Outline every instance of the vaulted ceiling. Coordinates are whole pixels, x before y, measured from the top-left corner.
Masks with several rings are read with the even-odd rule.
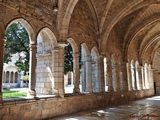
[[[73,20],[72,16],[81,15],[80,12],[82,12],[86,11],[87,12],[83,14],[89,15],[92,20],[93,24],[91,26],[95,30],[91,32],[94,34],[88,34],[91,35],[95,34],[94,35],[95,40],[97,43],[100,49],[101,54],[105,53],[106,50],[108,50],[107,48],[110,41],[109,37],[112,31],[115,29],[119,38],[119,42],[124,61],[125,60],[130,59],[132,59],[131,53],[137,54],[135,55],[136,59],[142,62],[142,63],[147,62],[152,62],[154,56],[154,52],[158,49],[160,44],[159,40],[160,26],[159,22],[160,14],[160,0],[64,0],[66,11],[64,9],[62,14],[67,17],[63,17],[64,21],[62,19],[62,23],[60,28],[62,32],[66,31],[66,35],[67,35],[69,27],[70,21],[71,19],[71,23],[73,26]],[[80,3],[80,7],[78,9],[75,7],[79,5]],[[78,12],[75,15],[74,11],[80,11]],[[62,9],[64,8],[63,6]],[[67,20],[65,19],[68,18]],[[65,22],[67,21],[68,23]],[[89,23],[91,22],[90,20]]]

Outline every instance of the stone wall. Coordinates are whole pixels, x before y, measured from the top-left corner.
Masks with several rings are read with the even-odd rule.
[[[130,91],[126,92],[122,91],[118,92],[112,92],[92,94],[71,95],[67,95],[63,98],[57,98],[59,97],[53,98],[42,98],[38,100],[17,100],[1,101],[0,104],[0,119],[3,120],[28,120],[35,119],[35,120],[52,118],[53,117],[68,114],[86,110],[101,107],[106,107],[110,105],[121,104],[125,104],[129,101],[130,101],[154,95],[154,90],[152,89],[148,89],[150,90],[134,91]]]

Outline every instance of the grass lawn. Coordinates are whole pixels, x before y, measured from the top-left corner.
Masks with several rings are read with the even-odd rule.
[[[16,91],[4,90],[3,91],[3,98],[15,98],[26,97],[27,93],[28,92],[22,92],[14,90]]]

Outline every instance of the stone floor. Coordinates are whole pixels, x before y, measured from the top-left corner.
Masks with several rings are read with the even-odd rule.
[[[160,96],[155,96],[153,97],[147,98],[131,102],[127,104],[123,105],[116,106],[112,106],[104,108],[93,110],[81,112],[64,116],[53,118],[49,120],[160,120]]]

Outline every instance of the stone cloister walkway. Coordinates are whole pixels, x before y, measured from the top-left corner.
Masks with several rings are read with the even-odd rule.
[[[64,116],[58,117],[49,120],[160,120],[160,96],[153,96],[155,97],[146,98],[127,103],[128,104],[122,105],[112,106],[104,108],[93,110],[81,112]]]

